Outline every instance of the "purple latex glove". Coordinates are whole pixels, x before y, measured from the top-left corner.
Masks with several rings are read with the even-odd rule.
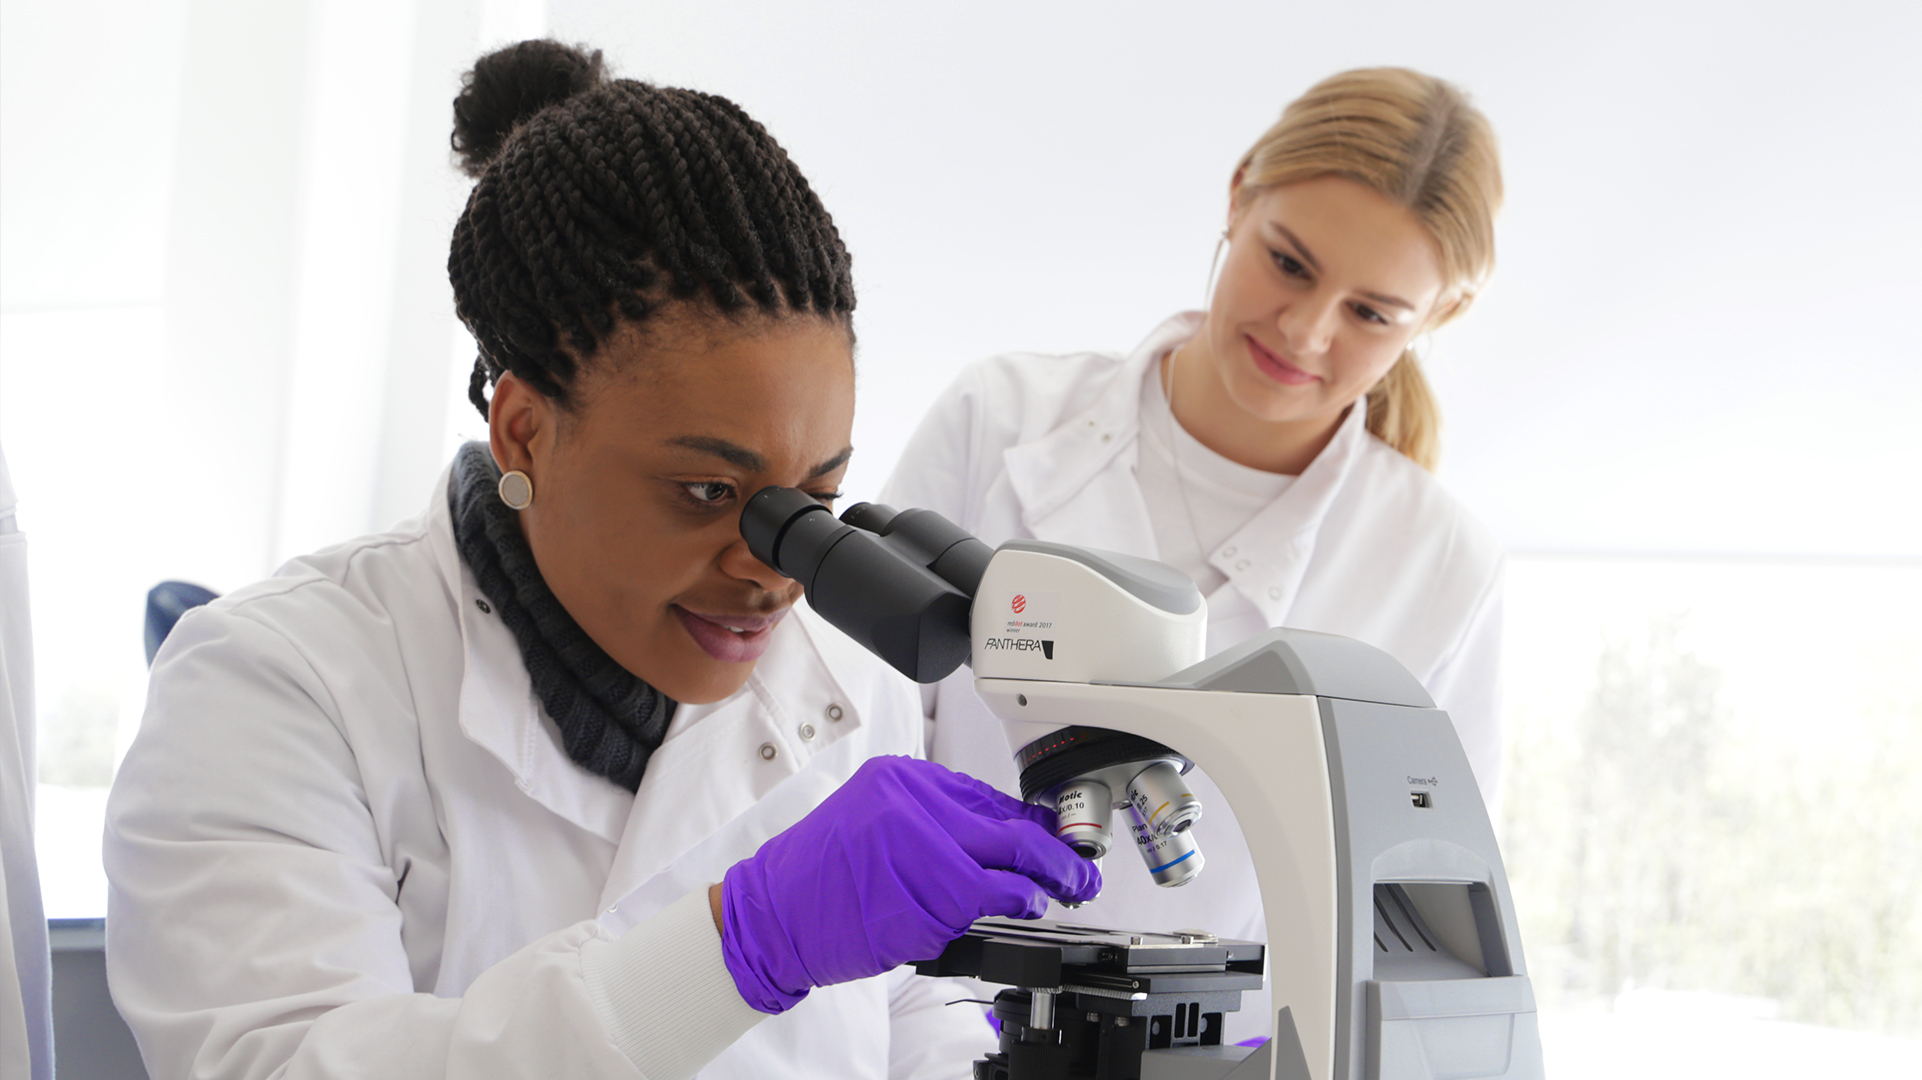
[[[781,1013],[802,999],[810,989],[880,974],[906,962],[934,958],[977,918],[992,916],[1040,917],[1046,910],[1046,893],[1070,902],[1090,899],[1100,890],[1099,870],[1054,836],[1055,811],[1020,802],[972,778],[933,763],[904,757],[879,757],[870,760],[808,816],[729,869],[724,879],[722,945],[726,965],[747,1004],[764,1013]]]

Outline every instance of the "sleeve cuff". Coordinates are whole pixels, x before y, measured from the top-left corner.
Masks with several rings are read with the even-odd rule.
[[[767,1016],[747,1006],[724,962],[720,936],[713,923],[707,888],[695,890],[615,940],[593,939],[581,945],[582,973],[590,999],[611,1040],[649,1080],[682,1080],[693,1075]]]

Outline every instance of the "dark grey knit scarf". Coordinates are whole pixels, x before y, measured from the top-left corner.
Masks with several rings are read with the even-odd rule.
[[[567,755],[582,767],[632,791],[637,789],[650,756],[663,740],[677,703],[623,668],[587,635],[545,584],[519,525],[518,513],[502,503],[496,490],[501,474],[485,444],[470,441],[457,453],[448,490],[456,546],[497,614],[514,635],[538,699],[559,729]]]

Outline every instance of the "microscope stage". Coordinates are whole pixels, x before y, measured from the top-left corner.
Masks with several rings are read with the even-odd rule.
[[[1104,996],[1138,997],[1155,993],[1181,993],[1206,987],[1210,991],[1253,989],[1260,987],[1265,947],[1259,943],[1220,939],[1201,931],[1162,933],[1104,929],[1053,920],[980,919],[936,959],[915,964],[918,974],[971,977],[992,983],[1035,989],[1072,988]]]

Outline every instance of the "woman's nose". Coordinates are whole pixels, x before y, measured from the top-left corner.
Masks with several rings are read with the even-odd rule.
[[[1287,347],[1298,355],[1315,355],[1328,351],[1338,324],[1339,311],[1336,302],[1311,295],[1284,306],[1277,316],[1277,329]]]
[[[744,539],[737,539],[721,553],[720,562],[721,569],[730,576],[754,582],[769,592],[782,592],[792,587],[794,582],[753,555]]]

